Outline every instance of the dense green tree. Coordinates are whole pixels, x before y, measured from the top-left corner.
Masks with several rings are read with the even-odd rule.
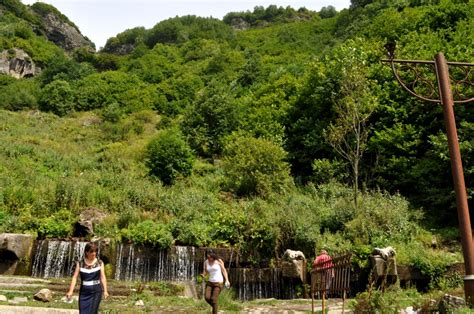
[[[95,72],[95,70],[87,63],[78,63],[64,55],[57,55],[48,65],[48,66],[41,74],[40,78],[43,85],[49,84],[53,81],[58,79],[70,82],[83,78]]]
[[[241,122],[241,110],[232,93],[228,86],[223,85],[217,81],[213,81],[199,93],[196,100],[184,114],[183,126],[182,126],[184,134],[186,135],[191,146],[198,154],[205,157],[209,157],[221,153],[223,146],[222,142],[224,137],[236,130]]]
[[[129,53],[139,44],[145,42],[146,30],[144,27],[134,27],[136,28],[128,29],[114,37],[109,38],[106,43],[102,51],[108,53],[125,54]]]
[[[126,73],[117,71],[108,71],[100,73],[92,74],[78,81],[74,84],[75,98],[75,106],[77,110],[88,110],[105,107],[110,104],[117,103],[120,105],[124,112],[133,112],[145,109],[151,109],[155,107],[158,101],[159,95],[155,86],[142,82],[139,78],[134,75],[127,75]]]
[[[152,48],[158,43],[182,43],[194,39],[200,38],[205,39],[226,40],[230,40],[234,37],[232,29],[221,21],[213,18],[204,18],[190,15],[188,16],[178,17],[165,20],[157,24],[145,34],[145,41],[148,47]]]
[[[228,140],[223,153],[223,167],[225,174],[227,188],[239,195],[244,196],[254,195],[266,197],[273,193],[285,192],[291,187],[292,181],[289,172],[289,166],[285,161],[287,154],[281,147],[268,140],[255,138],[246,136],[231,137]]]
[[[321,9],[319,12],[319,16],[324,19],[327,18],[331,18],[337,15],[337,11],[334,6],[330,5],[322,8]]]
[[[149,174],[159,179],[165,184],[173,184],[177,178],[189,176],[192,171],[194,160],[193,154],[180,132],[174,129],[160,131],[160,134],[150,141],[147,147],[145,155],[146,160],[145,163],[149,170]]]
[[[4,75],[0,75],[0,108],[8,110],[20,110],[28,108],[37,108],[38,104],[38,100],[41,90],[38,82],[34,79],[24,79],[20,80]]]
[[[72,110],[74,105],[74,93],[72,88],[68,82],[63,80],[58,79],[48,84],[43,88],[39,101],[40,108],[45,111],[50,111],[60,116],[64,116]]]

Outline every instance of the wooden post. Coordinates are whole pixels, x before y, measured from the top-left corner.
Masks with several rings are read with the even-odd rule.
[[[325,312],[325,308],[326,294],[326,290],[323,290],[322,301],[322,313],[324,314]]]
[[[343,302],[342,309],[342,313],[345,313],[345,304],[346,294],[346,290],[344,290],[343,293]]]

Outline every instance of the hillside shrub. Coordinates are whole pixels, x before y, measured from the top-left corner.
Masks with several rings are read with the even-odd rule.
[[[265,197],[274,192],[279,193],[286,191],[292,186],[292,181],[289,172],[289,166],[285,161],[287,154],[281,147],[268,140],[249,137],[242,136],[228,140],[228,144],[225,146],[223,156],[223,169],[225,174],[226,180],[225,184],[228,189],[234,192],[238,195],[245,196],[255,195]]]
[[[0,75],[0,108],[8,110],[20,110],[28,108],[34,109],[38,107],[38,99],[40,96],[41,91],[39,85],[35,79],[22,79],[18,80],[8,76]]]
[[[152,139],[147,146],[145,156],[146,160],[145,163],[149,170],[149,175],[160,179],[163,183],[168,185],[173,183],[180,176],[185,177],[190,175],[192,171],[194,160],[194,156],[190,148],[179,131],[175,129],[170,129],[159,132],[159,135]]]
[[[155,222],[151,220],[146,220],[123,230],[122,236],[124,239],[133,241],[136,244],[150,245],[155,246],[162,249],[166,249],[170,247],[173,242],[173,238],[171,233],[168,228],[165,224],[159,222]]]
[[[74,104],[74,95],[73,90],[68,82],[63,80],[55,80],[45,86],[42,90],[41,95],[39,101],[40,109],[46,111],[50,111],[60,116],[64,116],[73,110]]]
[[[69,210],[62,209],[53,215],[47,217],[39,218],[33,218],[36,226],[36,230],[29,230],[32,231],[36,231],[40,238],[48,237],[57,238],[64,238],[72,235],[73,229],[73,217]]]

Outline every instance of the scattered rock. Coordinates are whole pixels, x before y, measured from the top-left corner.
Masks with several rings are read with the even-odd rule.
[[[118,55],[125,55],[130,53],[135,49],[135,45],[126,43],[118,45],[119,44],[114,44],[111,42],[107,42],[107,43],[103,49],[104,52],[110,53]]]
[[[438,308],[439,312],[442,313],[450,313],[454,312],[455,309],[466,305],[466,303],[464,299],[460,297],[453,296],[448,294],[445,294],[439,303]]]
[[[38,301],[47,302],[51,302],[52,300],[52,294],[51,290],[47,289],[41,289],[41,290],[37,292],[34,296],[34,299]]]
[[[32,246],[34,241],[32,235],[22,234],[4,233],[0,235],[0,250],[7,250],[13,252],[17,258],[29,258],[30,256]]]
[[[415,314],[419,312],[417,311],[415,311],[413,307],[414,306],[410,306],[406,308],[401,310],[400,313],[401,314]]]
[[[61,298],[61,302],[70,303],[74,302],[74,301],[78,302],[78,298],[80,297],[76,296],[72,296],[72,297],[69,301],[66,296],[64,296]]]
[[[0,295],[0,302],[7,302],[8,300],[6,296],[4,295]]]
[[[14,48],[10,48],[12,49],[5,50],[0,53],[0,74],[4,74],[9,75],[18,79],[23,77],[34,76],[40,73],[41,69],[35,65],[30,56],[24,51],[20,49]]]
[[[24,303],[28,301],[28,298],[26,297],[21,297],[15,296],[13,299],[8,301],[9,303],[14,304]]]
[[[144,306],[145,305],[143,300],[138,300],[135,302],[135,306]]]
[[[86,126],[96,125],[100,125],[102,123],[102,119],[99,117],[95,116],[91,116],[86,118],[82,121],[82,125],[88,127]]]

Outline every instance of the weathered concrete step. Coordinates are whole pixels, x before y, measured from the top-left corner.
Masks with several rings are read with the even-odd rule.
[[[76,314],[80,312],[77,310],[66,309],[48,308],[35,307],[23,306],[14,306],[0,305],[0,313],[19,314]]]

